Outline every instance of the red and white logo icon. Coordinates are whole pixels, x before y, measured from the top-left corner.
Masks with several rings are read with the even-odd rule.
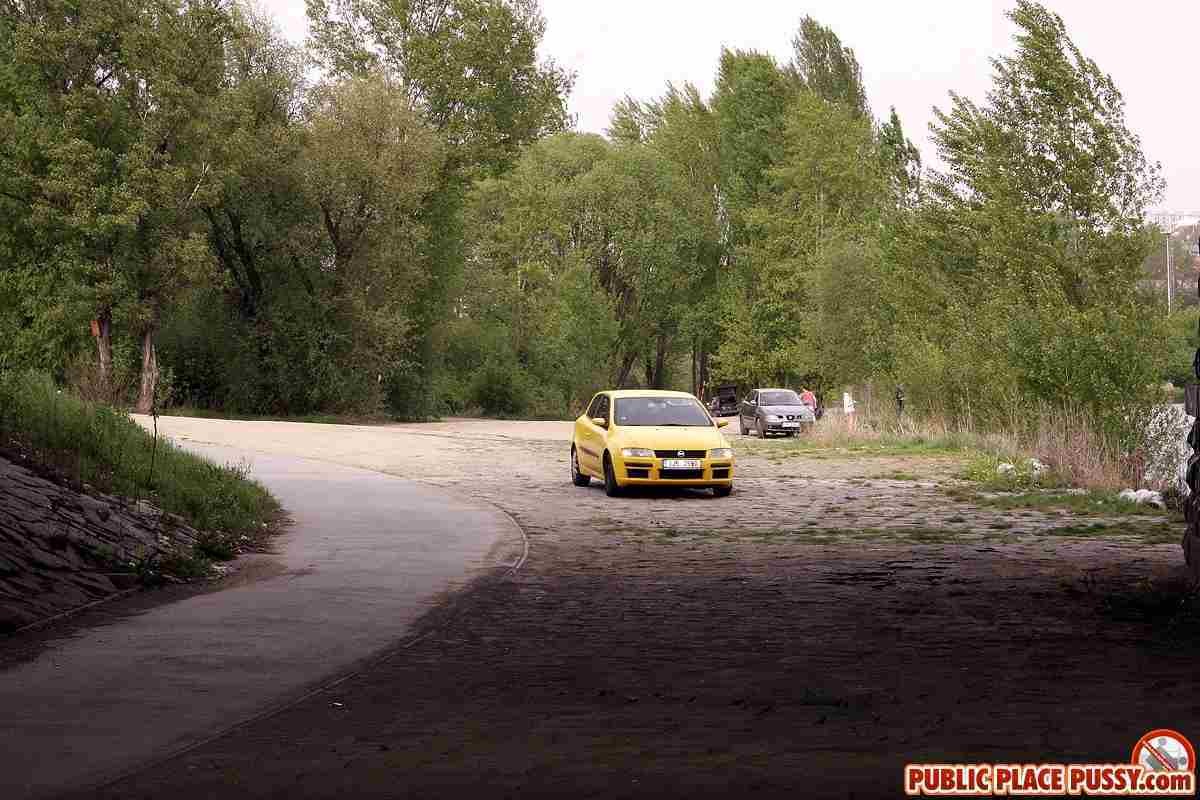
[[[1141,738],[1134,747],[1131,762],[1144,767],[1148,772],[1193,772],[1196,768],[1196,757],[1194,748],[1188,739],[1176,731],[1164,728],[1150,731]]]

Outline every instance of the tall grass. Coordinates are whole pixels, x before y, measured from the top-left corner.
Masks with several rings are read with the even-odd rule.
[[[162,510],[179,515],[198,530],[234,534],[256,532],[279,508],[265,488],[246,477],[245,469],[217,465],[154,437],[119,410],[88,402],[58,388],[46,374],[26,373],[0,374],[0,447],[16,451],[73,482],[137,500],[147,500]]]
[[[950,423],[941,418],[917,419],[907,416],[898,418],[894,415],[864,413],[860,411],[850,416],[835,414],[826,415],[803,441],[805,445],[820,448],[853,450],[867,448],[894,451],[938,451],[957,452],[979,449],[981,436],[967,427]]]
[[[869,446],[895,451],[941,451],[981,453],[997,465],[1004,462],[1017,463],[1036,459],[1047,467],[1046,474],[1056,483],[1095,490],[1119,490],[1125,488],[1166,488],[1173,480],[1173,465],[1184,431],[1154,408],[1137,412],[1129,427],[1139,434],[1123,443],[1099,426],[1083,408],[1057,408],[1044,403],[1017,404],[1004,424],[983,429],[967,418],[948,419],[940,416],[916,417],[910,414],[899,415],[892,404],[860,404],[853,415],[830,414],[819,421],[808,440],[808,446],[853,449]]]

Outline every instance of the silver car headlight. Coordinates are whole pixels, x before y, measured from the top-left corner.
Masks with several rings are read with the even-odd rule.
[[[715,459],[731,459],[733,456],[733,452],[732,448],[718,448],[710,450],[710,458]]]
[[[767,415],[767,420],[771,422],[777,422],[782,420],[782,417],[777,415]]]
[[[653,450],[642,448],[623,448],[621,452],[624,458],[654,458],[655,455]]]

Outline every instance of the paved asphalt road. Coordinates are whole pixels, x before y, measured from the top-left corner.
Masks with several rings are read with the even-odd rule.
[[[299,696],[399,640],[435,596],[487,564],[489,552],[498,542],[522,539],[513,522],[497,510],[380,473],[276,455],[253,455],[196,444],[193,448],[224,462],[250,458],[253,474],[276,494],[296,522],[279,541],[275,576],[223,591],[200,595],[58,641],[34,660],[0,673],[0,799],[46,798],[100,783],[227,730],[232,725]]]

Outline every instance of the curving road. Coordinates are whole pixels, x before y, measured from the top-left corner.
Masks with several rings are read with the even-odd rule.
[[[236,724],[288,703],[401,640],[435,597],[492,564],[499,544],[520,546],[521,533],[507,516],[492,507],[381,473],[278,454],[265,454],[208,445],[187,445],[218,461],[250,460],[253,475],[273,491],[295,521],[278,543],[269,577],[228,590],[197,596],[58,641],[33,661],[0,673],[0,796],[8,800],[49,797],[101,783],[226,731]],[[235,438],[239,423],[219,423]]]

